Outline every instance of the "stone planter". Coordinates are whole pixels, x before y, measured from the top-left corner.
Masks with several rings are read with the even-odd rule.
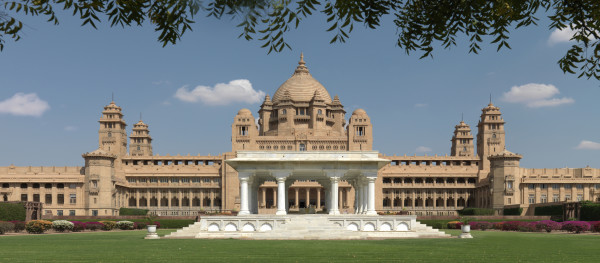
[[[471,227],[469,224],[466,224],[461,226],[462,233],[459,236],[459,238],[473,238],[470,233]]]
[[[148,225],[147,227],[147,231],[148,231],[146,236],[145,239],[159,239],[159,237],[157,233],[156,234],[157,226],[155,225]]]

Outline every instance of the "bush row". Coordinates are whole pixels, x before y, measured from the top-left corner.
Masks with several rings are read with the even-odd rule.
[[[146,222],[118,221],[83,222],[79,221],[55,220],[56,221],[38,220],[33,220],[26,223],[22,221],[0,221],[0,235],[9,232],[20,232],[24,230],[32,234],[40,234],[52,229],[57,232],[78,232],[86,230],[93,231],[101,230],[108,231],[115,229],[127,230],[144,229],[148,226]],[[161,225],[160,222],[154,222],[158,229]]]
[[[592,203],[588,201],[586,202],[582,202],[580,219],[584,221],[596,221],[600,220],[600,204],[598,203]]]
[[[505,231],[536,232],[541,232],[543,231],[548,232],[560,230],[577,233],[585,232],[587,231],[600,232],[600,221],[594,221],[590,222],[582,221],[573,221],[557,222],[550,220],[543,220],[541,221],[534,221],[530,222],[522,221],[513,221],[497,222],[493,223],[485,221],[478,221],[470,222],[469,224],[472,230],[482,230],[493,229]],[[450,229],[460,229],[463,223],[456,221],[449,221],[447,227]]]
[[[503,214],[506,216],[511,215],[520,216],[523,210],[523,208],[517,207],[513,208],[507,208],[503,209]]]
[[[535,207],[534,214],[534,215],[539,216],[561,216],[562,218],[563,212],[563,206],[561,205],[553,205],[549,206]]]
[[[147,214],[149,210],[147,209],[128,208],[120,208],[119,211],[119,215],[123,216],[134,215],[143,215],[143,216],[147,215]]]
[[[459,215],[494,215],[494,211],[493,209],[479,208],[465,208],[463,209],[458,211]]]
[[[24,221],[26,217],[26,210],[23,204],[24,203],[0,203],[0,221]]]

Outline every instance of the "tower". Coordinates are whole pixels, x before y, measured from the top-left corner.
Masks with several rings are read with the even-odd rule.
[[[258,127],[256,126],[255,119],[249,109],[241,109],[236,116],[232,125],[232,151],[235,152],[239,150],[255,150],[255,141],[258,134]]]
[[[277,111],[273,111],[273,104],[269,95],[266,95],[263,103],[259,111],[259,135],[262,136],[267,132],[270,130],[270,126],[271,118],[276,119],[277,117]]]
[[[99,148],[108,153],[119,156],[123,156],[127,154],[127,143],[126,124],[123,119],[123,115],[121,111],[121,107],[117,106],[112,100],[109,105],[105,106],[102,112],[102,116],[99,121],[100,125],[99,134]]]
[[[490,162],[488,157],[492,155],[497,154],[503,151],[505,147],[505,134],[504,125],[505,123],[501,115],[500,109],[492,104],[491,100],[487,107],[483,108],[480,120],[478,124],[477,145],[477,151],[478,155],[481,160],[480,165],[480,169],[489,171],[490,167]]]
[[[519,173],[520,159],[522,159],[522,155],[513,153],[503,148],[499,153],[491,155],[488,158],[491,164],[490,171],[489,187],[491,191],[491,208],[494,209],[496,215],[502,215],[504,206],[508,204],[513,204],[513,200],[517,200],[520,195],[520,190],[516,184],[516,177]]]
[[[454,134],[451,140],[452,144],[451,149],[451,156],[474,156],[473,135],[472,137],[470,126],[465,123],[462,119],[459,124],[455,126]]]
[[[148,125],[146,124],[141,120],[133,126],[132,132],[130,135],[130,143],[129,154],[132,156],[152,156],[152,145],[151,143],[152,139],[149,133]]]
[[[348,141],[349,146],[348,147],[348,151],[367,151],[372,150],[373,137],[372,132],[372,125],[369,117],[363,109],[356,109],[351,115],[347,129]]]

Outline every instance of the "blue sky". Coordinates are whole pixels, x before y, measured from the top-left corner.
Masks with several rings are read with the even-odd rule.
[[[507,149],[525,155],[520,166],[535,168],[600,166],[600,127],[597,101],[600,96],[599,81],[582,79],[563,74],[556,63],[569,47],[568,32],[557,33],[551,38],[547,20],[542,19],[539,26],[512,31],[510,43],[513,49],[496,52],[496,46],[485,45],[479,55],[467,54],[468,48],[463,42],[449,50],[437,49],[433,58],[419,59],[419,53],[408,55],[396,45],[395,28],[388,19],[379,30],[356,29],[346,44],[329,44],[332,34],[325,32],[327,26],[323,17],[316,17],[286,35],[294,50],[270,54],[257,43],[236,38],[240,31],[235,26],[239,21],[198,18],[192,32],[188,32],[178,44],[163,48],[151,27],[111,28],[101,24],[98,30],[81,26],[79,21],[62,12],[59,26],[50,25],[41,17],[23,18],[26,25],[24,38],[17,42],[8,42],[0,58],[0,165],[50,165],[63,166],[84,165],[80,154],[97,149],[98,120],[103,107],[109,103],[114,91],[116,104],[123,108],[129,132],[141,113],[153,136],[154,152],[159,154],[214,155],[230,151],[230,125],[239,108],[249,108],[256,116],[261,102],[255,98],[263,92],[270,95],[291,75],[302,51],[312,75],[326,87],[332,96],[338,95],[348,114],[357,108],[365,109],[374,123],[374,149],[389,155],[449,154],[452,132],[464,113],[464,120],[475,131],[481,108],[486,107],[491,93],[495,104],[500,107],[506,122]],[[213,97],[176,97],[177,91],[190,91],[201,85],[211,91],[219,82],[226,92],[230,81],[247,79],[252,88],[248,93],[215,92]]]

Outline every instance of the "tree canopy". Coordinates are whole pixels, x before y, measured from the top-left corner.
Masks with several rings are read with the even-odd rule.
[[[211,1],[193,0],[0,0],[0,51],[4,47],[7,38],[19,41],[24,24],[16,16],[20,14],[46,17],[49,23],[59,24],[55,9],[69,10],[82,21],[82,26],[88,25],[96,28],[96,24],[106,21],[112,26],[139,26],[148,21],[152,24],[162,45],[176,44],[187,31],[192,29],[195,15],[203,15],[219,19],[227,17],[239,20],[240,38],[259,41],[268,52],[279,52],[292,47],[285,39],[285,33],[297,28],[303,20],[313,17],[319,12],[325,15],[332,36],[330,43],[343,43],[348,39],[356,24],[374,30],[381,26],[383,19],[390,15],[397,30],[397,46],[409,54],[417,52],[423,58],[432,56],[435,45],[447,48],[457,45],[457,37],[468,38],[469,53],[479,53],[485,38],[498,49],[509,48],[509,31],[523,27],[536,26],[540,15],[547,15],[551,22],[548,30],[573,30],[572,45],[558,63],[563,72],[600,80],[600,1],[596,0],[354,0],[338,1],[316,0],[215,0]]]

